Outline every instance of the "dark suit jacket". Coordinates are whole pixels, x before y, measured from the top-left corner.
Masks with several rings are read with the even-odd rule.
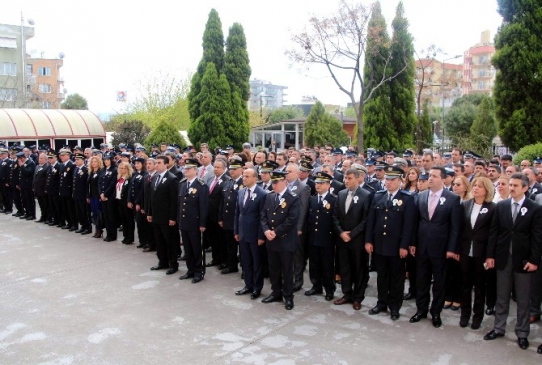
[[[298,231],[304,231],[306,215],[308,208],[309,201],[310,195],[310,189],[307,185],[303,183],[298,179],[294,183],[291,189],[291,192],[299,196],[300,204],[300,208],[298,224]]]
[[[273,192],[272,185],[270,181],[269,184],[264,190],[263,187],[263,181],[262,183],[261,181],[256,184],[261,188],[267,193]]]
[[[19,169],[20,176],[19,179],[19,185],[21,189],[32,189],[34,174],[36,166],[33,160],[29,158],[25,162]]]
[[[144,174],[139,172],[135,172],[132,176],[131,181],[129,195],[129,201],[134,205],[138,205],[143,206],[143,192],[144,178]]]
[[[388,203],[388,191],[381,191],[376,193],[368,215],[365,242],[373,244],[373,251],[377,254],[387,256],[399,256],[399,248],[407,249],[411,244],[414,234],[417,220],[416,213],[416,208],[413,196],[409,193],[405,191],[399,190],[395,195],[391,203]]]
[[[267,250],[283,252],[295,252],[299,241],[297,233],[297,224],[299,219],[300,209],[300,200],[298,195],[294,195],[287,188],[281,199],[284,199],[282,204],[277,204],[276,201],[277,194],[273,193],[267,194],[264,208],[261,214],[261,226],[263,232],[270,230],[275,231],[276,237],[271,241],[266,240]]]
[[[324,197],[323,201],[319,205],[318,200],[318,195],[312,196],[309,202],[309,207],[307,215],[307,228],[309,244],[314,246],[329,247],[334,247],[338,238],[333,222],[333,214],[335,207],[337,198],[328,192]]]
[[[120,201],[122,209],[123,208],[125,208],[130,200],[130,192],[132,183],[131,179],[125,179],[122,185],[121,190],[121,197]],[[118,185],[118,181],[117,179],[117,183]]]
[[[74,163],[69,159],[66,163],[60,163],[59,166],[60,176],[59,195],[63,197],[71,197],[73,192],[73,172],[75,167]],[[116,180],[116,175],[115,178]]]
[[[209,200],[208,219],[212,222],[218,222],[219,213],[220,209],[220,204],[222,197],[222,189],[226,186],[226,182],[230,180],[231,178],[225,174],[223,174],[218,181],[212,192],[211,193],[211,189],[215,176],[209,177],[206,183],[209,188]]]
[[[146,216],[152,216],[152,223],[161,224],[167,224],[171,221],[177,221],[177,200],[178,196],[179,182],[176,176],[166,171],[163,178],[159,184],[155,186],[156,180],[160,175],[156,172],[151,182],[151,195],[149,209]]]
[[[237,198],[238,193],[243,187],[243,180],[240,176],[238,180],[229,180],[226,184],[222,190],[222,197],[219,210],[219,216],[218,221],[223,223],[222,228],[225,230],[234,231],[235,208],[236,210]]]
[[[338,197],[333,216],[334,226],[339,235],[346,231],[350,231],[351,242],[345,242],[339,238],[337,243],[338,247],[360,250],[364,249],[366,222],[369,209],[372,202],[372,197],[370,193],[358,186],[347,213],[345,212],[346,200],[349,189],[340,190]]]
[[[87,198],[88,186],[88,167],[84,166],[74,168],[73,181],[73,188],[72,195],[73,199],[78,200],[84,200]]]
[[[538,204],[531,200],[526,198],[523,204],[519,209],[518,214],[514,223],[512,219],[512,203],[510,198],[499,202],[495,210],[491,225],[488,244],[487,257],[495,259],[495,267],[499,270],[503,270],[506,266],[510,253],[510,245],[512,245],[512,264],[515,272],[522,273],[526,261],[535,265],[540,265],[542,250],[542,207]]]
[[[60,164],[57,162],[56,164],[52,165],[49,166],[47,173],[47,177],[46,186],[45,190],[46,194],[51,195],[57,196],[59,195],[59,191],[60,175],[59,170]]]
[[[427,255],[432,258],[445,258],[447,251],[457,253],[459,239],[461,232],[463,222],[462,209],[459,196],[443,188],[440,202],[438,202],[431,220],[429,219],[428,206],[428,201],[430,190],[428,189],[418,194],[417,203],[417,209],[418,223],[416,240],[414,240],[414,245],[417,246],[416,255]]]
[[[47,178],[47,172],[49,168],[49,163],[46,163],[42,166],[38,165],[35,170],[34,178],[33,183],[33,187],[35,196],[44,196],[45,194],[45,189]]]
[[[540,194],[542,194],[542,185],[539,184],[535,182],[535,183],[532,188],[529,189],[529,193],[528,198],[532,200],[535,200],[536,196]]]
[[[176,176],[178,179],[178,181],[181,181],[184,177],[183,172],[178,167],[174,165],[170,170],[169,168],[169,172]]]
[[[5,187],[5,184],[9,184],[9,179],[12,161],[8,158],[7,158],[0,163],[0,182],[1,186]]]
[[[332,180],[330,184],[330,188],[329,192],[334,195],[337,196],[338,196],[339,192],[345,189],[345,185],[343,183],[336,180]]]
[[[203,180],[196,178],[189,189],[188,189],[186,177],[179,184],[178,210],[179,210],[178,216],[179,228],[184,231],[188,231],[199,230],[200,227],[206,227],[208,218],[209,196],[209,189]]]
[[[143,204],[142,209],[144,210],[144,214],[146,215],[150,208],[150,203],[152,191],[152,178],[150,178],[150,173],[146,172],[143,177]],[[153,178],[156,173],[156,171],[153,176]]]
[[[244,205],[245,195],[248,189],[244,188],[238,192],[234,223],[234,234],[239,235],[240,241],[256,244],[258,239],[265,239],[261,225],[261,214],[264,209],[264,206],[268,192],[263,190],[260,186],[256,186],[250,200]]]
[[[464,224],[459,247],[458,252],[461,256],[468,257],[472,245],[473,257],[479,257],[486,258],[489,234],[492,220],[496,206],[496,204],[492,202],[488,203],[484,202],[476,220],[474,228],[471,223],[471,214],[474,203],[474,199],[471,199],[462,203],[463,209]]]
[[[100,194],[104,194],[105,197],[109,199],[115,199],[115,189],[117,181],[117,168],[113,166],[109,168],[104,168],[102,173],[100,176],[99,190]]]

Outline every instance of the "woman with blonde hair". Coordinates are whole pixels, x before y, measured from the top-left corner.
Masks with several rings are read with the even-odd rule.
[[[134,244],[134,238],[135,224],[134,217],[134,210],[128,205],[131,205],[130,200],[130,192],[132,184],[131,178],[133,173],[133,170],[131,164],[127,162],[121,162],[117,168],[117,181],[115,189],[115,199],[121,224],[124,230],[122,230],[124,239],[122,241],[123,244]]]
[[[496,191],[494,195],[493,200],[494,203],[498,203],[499,201],[504,200],[509,198],[509,179],[510,179],[508,175],[502,175],[498,178],[497,182]]]
[[[462,176],[459,176],[454,179],[452,189],[453,187],[453,192],[459,196],[462,202],[470,199],[471,185],[468,180],[464,175],[460,175]]]
[[[89,158],[88,167],[88,183],[87,202],[90,206],[92,215],[92,222],[95,226],[95,233],[92,237],[101,239],[103,230],[103,222],[102,211],[100,201],[100,190],[99,186],[100,178],[103,172],[103,163],[101,158],[97,156],[93,156]]]
[[[458,249],[460,257],[460,262],[462,282],[461,293],[461,308],[460,327],[466,327],[472,315],[472,329],[478,329],[483,319],[486,290],[486,280],[487,273],[484,267],[491,224],[496,204],[492,201],[494,193],[494,185],[488,177],[475,177],[472,182],[472,199],[464,202],[463,209],[464,226]],[[474,303],[472,303],[472,291],[474,287]]]

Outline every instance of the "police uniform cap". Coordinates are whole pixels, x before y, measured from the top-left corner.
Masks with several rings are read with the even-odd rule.
[[[351,165],[351,168],[355,168],[357,170],[365,173],[366,175],[367,173],[368,172],[366,167],[360,164],[355,163]]]
[[[408,150],[405,150],[403,153],[403,157],[405,158],[412,157],[413,154],[412,151]]]
[[[428,180],[429,178],[429,174],[427,173],[423,173],[419,175],[418,180]]]
[[[71,151],[69,149],[63,148],[61,150],[60,148],[58,155],[61,156],[59,155],[64,155],[66,154],[71,155]]]
[[[122,152],[119,154],[123,157],[129,157],[132,155],[128,152]]]
[[[445,168],[446,173],[448,176],[455,177],[455,171],[453,169],[449,168]]]
[[[315,179],[315,183],[330,183],[333,178],[333,177],[328,174],[324,172],[318,172],[316,175]]]
[[[352,151],[347,151],[346,153],[346,157],[354,157],[356,156],[356,152]]]
[[[101,143],[100,146],[100,148],[107,148],[108,147],[106,143]]]
[[[219,150],[217,153],[217,154],[225,156],[229,155],[229,153],[227,151],[223,150]]]
[[[229,168],[232,169],[236,169],[241,168],[243,167],[245,163],[239,158],[233,158],[229,160],[229,164],[230,164]]]
[[[146,148],[143,146],[138,146],[137,148],[136,146],[136,151],[146,151]]]
[[[80,147],[82,146],[76,146],[73,148],[73,151],[79,150],[77,151],[82,151],[84,150]]]
[[[533,161],[533,163],[539,164],[542,163],[542,158],[539,156],[537,156]]]
[[[115,155],[114,153],[108,152],[109,153],[104,153],[103,158],[104,159],[113,159]]]
[[[133,159],[134,163],[137,162],[141,162],[139,163],[145,164],[146,161],[145,158],[141,157],[137,157]]]
[[[339,148],[336,148],[332,151],[332,155],[341,155],[343,154],[343,150]]]
[[[450,152],[447,152],[443,154],[443,157],[446,158],[451,158],[452,156]]]
[[[281,171],[275,170],[270,173],[271,177],[269,178],[273,181],[280,181],[285,179],[287,173],[283,171]]]
[[[36,148],[36,145],[32,145],[28,147],[28,148],[32,150]]]
[[[403,170],[398,166],[392,165],[394,166],[389,166],[385,168],[385,178],[390,179],[394,179],[402,176],[403,174]]]
[[[84,160],[85,158],[85,156],[84,155],[80,153],[76,153],[74,156],[75,159],[80,159]]]
[[[308,156],[304,155],[301,157],[301,161],[305,161],[311,164],[312,164],[312,159]]]
[[[47,157],[58,157],[58,155],[54,150],[50,149],[47,153]]]
[[[305,172],[314,170],[312,164],[305,160],[301,160],[299,168],[300,170]]]
[[[372,159],[369,159],[365,161],[365,164],[368,166],[372,166],[376,164],[376,161]]]
[[[408,162],[404,159],[403,158],[395,157],[394,160],[394,165],[398,165],[401,166],[406,167],[408,166]]]
[[[394,155],[392,156],[397,157],[398,154],[397,151],[393,150],[390,151],[385,154],[390,155]]]
[[[233,150],[233,146],[229,145],[224,149],[227,150]]]
[[[277,168],[278,168],[279,165],[275,162],[271,160],[267,160],[263,162],[261,166],[261,172],[271,172]]]
[[[474,157],[474,153],[470,151],[465,151],[464,155],[463,155],[465,159],[469,159]]]
[[[18,158],[25,157],[25,156],[24,152],[18,152],[17,154],[16,152],[16,157]]]
[[[119,148],[126,148],[126,144],[124,143],[120,143],[119,146]]]
[[[201,164],[197,159],[189,158],[185,160],[185,168],[189,168],[200,167],[201,165]]]
[[[3,153],[7,154],[8,152],[8,150],[4,148],[0,148],[0,154],[5,154]]]
[[[377,170],[378,169],[385,169],[388,165],[387,163],[380,161],[375,164]]]

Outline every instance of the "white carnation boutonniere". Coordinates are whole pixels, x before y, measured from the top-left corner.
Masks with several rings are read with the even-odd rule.
[[[162,181],[162,185],[165,181],[166,183],[167,178],[163,178]]]
[[[533,194],[534,194],[539,190],[537,188],[533,188],[532,193]]]
[[[526,207],[522,207],[520,211],[522,216],[523,216],[527,213],[528,209]]]
[[[327,204],[328,203],[327,200],[323,200],[322,202],[322,206],[325,207]]]
[[[293,191],[297,190],[297,186],[293,186],[291,189],[291,191]]]
[[[219,186],[223,181],[222,179],[219,179],[218,182]]]
[[[482,210],[481,208],[480,214],[484,214],[488,212],[488,209],[487,208],[483,208]]]
[[[394,207],[395,206],[398,204],[398,200],[397,199],[393,199],[392,203]]]
[[[440,199],[440,204],[441,206],[444,205],[444,204],[446,200],[446,198],[442,197]]]
[[[333,193],[334,189],[332,186],[329,191],[331,192],[329,193]]]
[[[256,199],[257,195],[258,194],[254,194],[251,196],[251,200],[254,201]]]
[[[238,184],[234,184],[233,187],[235,191],[238,187]]]
[[[354,196],[353,198],[354,202],[355,205],[359,199],[359,197],[358,196]]]

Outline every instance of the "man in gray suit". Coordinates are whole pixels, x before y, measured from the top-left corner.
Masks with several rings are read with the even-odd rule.
[[[299,241],[296,249],[294,263],[294,284],[293,291],[296,292],[300,290],[303,285],[303,275],[306,265],[304,250],[304,244],[305,238],[304,231],[305,221],[310,195],[310,188],[299,180],[299,167],[295,164],[291,163],[286,166],[286,180],[288,189],[293,193],[299,196],[300,204],[300,212],[297,227]]]

